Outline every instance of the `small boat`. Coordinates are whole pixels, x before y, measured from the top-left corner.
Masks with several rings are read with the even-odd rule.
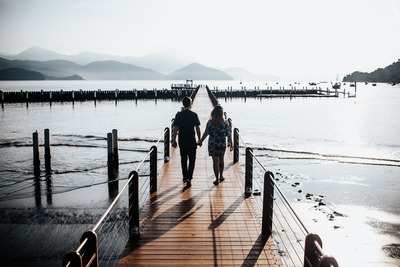
[[[341,88],[341,84],[338,82],[336,82],[333,86],[332,84],[332,88],[335,89],[340,89]]]

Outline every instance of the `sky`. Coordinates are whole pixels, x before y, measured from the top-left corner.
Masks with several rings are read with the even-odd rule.
[[[23,0],[0,0],[0,54],[17,54],[33,46],[39,46],[63,54],[72,55],[86,51],[115,55],[139,57],[152,53],[172,51],[183,53],[194,58],[203,65],[220,68],[241,67],[255,74],[270,74],[279,76],[282,80],[341,80],[343,76],[356,71],[371,72],[378,68],[387,66],[400,59],[400,0],[222,0]]]

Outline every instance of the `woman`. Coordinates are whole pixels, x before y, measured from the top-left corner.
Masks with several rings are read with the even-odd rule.
[[[224,115],[223,109],[220,105],[216,105],[213,109],[211,113],[209,121],[207,123],[206,128],[198,144],[201,146],[205,138],[209,135],[209,139],[208,146],[209,156],[211,156],[213,161],[213,169],[216,179],[213,183],[217,185],[226,179],[223,177],[224,163],[224,155],[226,148],[226,137],[228,137],[228,145],[232,152],[232,145],[231,130],[229,124],[228,124]]]

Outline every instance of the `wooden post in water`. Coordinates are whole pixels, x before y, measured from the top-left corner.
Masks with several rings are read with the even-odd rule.
[[[34,171],[34,175],[37,176],[35,177],[40,176],[40,165],[39,148],[39,144],[38,135],[37,131],[35,132],[34,132],[32,136],[33,138],[33,157]]]
[[[112,132],[112,140],[113,158],[113,167],[114,171],[118,171],[119,169],[119,164],[118,147],[118,133],[117,129],[113,129]]]
[[[51,170],[51,161],[50,144],[50,133],[49,129],[45,129],[44,131],[45,139],[45,167],[47,172],[50,172]]]
[[[107,133],[107,139],[108,157],[107,165],[108,167],[108,174],[109,176],[113,175],[114,169],[114,163],[113,150],[113,146],[112,133]]]

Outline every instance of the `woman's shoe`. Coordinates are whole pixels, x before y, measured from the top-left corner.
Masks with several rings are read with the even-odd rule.
[[[218,181],[222,182],[226,179],[224,177],[220,177],[220,180]]]
[[[214,181],[213,180],[213,184],[217,186],[219,184],[218,179]]]

